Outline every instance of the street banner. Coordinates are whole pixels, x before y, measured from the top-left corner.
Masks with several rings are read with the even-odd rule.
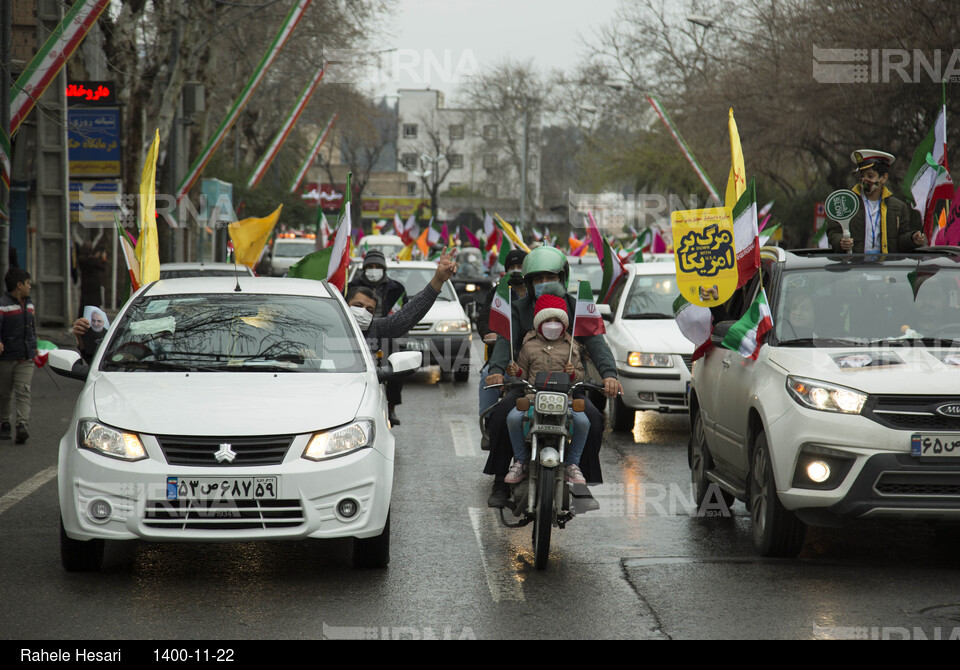
[[[320,82],[324,73],[324,68],[321,64],[312,78],[305,87],[278,132],[254,169],[247,182],[247,189],[253,189],[260,181],[286,140]]]
[[[674,211],[671,216],[678,287],[685,299],[694,304],[704,307],[712,307],[726,302],[736,290],[738,281],[733,224],[730,208],[717,208]]]
[[[681,136],[678,130],[666,112],[658,98],[649,95],[645,97],[657,114],[671,135],[689,163],[714,200],[719,201],[717,190],[710,180],[708,176],[693,154],[686,143]]]
[[[318,136],[300,167],[295,178],[291,183],[289,190],[290,194],[297,192],[309,168],[313,163],[323,144],[327,138],[331,129],[338,117],[338,113],[334,113],[322,133]]]
[[[119,108],[75,108],[68,108],[67,116],[68,120],[67,139],[70,177],[74,179],[93,177],[121,177],[121,120]]]
[[[187,172],[176,192],[176,199],[178,203],[194,184],[247,103],[262,80],[266,72],[275,60],[312,0],[298,0],[291,9],[277,34],[239,96],[234,102],[226,116],[211,137],[208,143]]]

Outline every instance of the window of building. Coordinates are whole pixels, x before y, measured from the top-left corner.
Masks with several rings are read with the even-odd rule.
[[[418,128],[417,124],[403,124],[403,137],[406,139],[417,139]]]
[[[463,124],[454,124],[449,126],[449,134],[450,140],[460,140],[464,139],[464,128]]]
[[[491,198],[497,198],[497,183],[485,183],[483,189],[484,197]]]
[[[450,154],[450,165],[452,169],[462,169],[464,166],[464,156],[461,154]]]
[[[417,196],[417,182],[407,182],[406,187],[407,196]]]
[[[483,128],[483,138],[487,140],[493,140],[497,139],[498,135],[498,127],[495,125],[485,125]]]
[[[404,153],[401,157],[401,163],[405,170],[412,170],[416,168],[417,156],[415,153]]]
[[[486,169],[494,169],[498,167],[498,163],[497,154],[485,154],[483,157],[483,167]]]

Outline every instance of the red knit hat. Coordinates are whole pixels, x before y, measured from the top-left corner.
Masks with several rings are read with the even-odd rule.
[[[533,324],[535,329],[539,329],[540,325],[549,318],[557,318],[563,323],[565,327],[569,327],[569,320],[566,301],[560,297],[548,294],[544,294],[536,300],[535,307],[535,314]]]

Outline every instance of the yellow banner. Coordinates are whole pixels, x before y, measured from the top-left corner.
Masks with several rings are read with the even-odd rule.
[[[427,219],[431,216],[430,201],[417,198],[383,197],[375,198],[362,198],[362,217],[366,219],[370,218],[385,219],[393,219],[395,215],[405,219],[418,212],[421,217]]]
[[[724,207],[695,210],[674,211],[671,216],[678,287],[684,298],[694,304],[706,307],[712,307],[726,302],[736,289],[738,281],[733,225],[731,209]]]

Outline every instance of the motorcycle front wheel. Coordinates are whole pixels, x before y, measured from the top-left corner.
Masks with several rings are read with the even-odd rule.
[[[551,534],[552,530],[556,468],[540,465],[537,482],[535,513],[533,525],[533,538],[534,562],[537,570],[544,570],[548,565]]]

